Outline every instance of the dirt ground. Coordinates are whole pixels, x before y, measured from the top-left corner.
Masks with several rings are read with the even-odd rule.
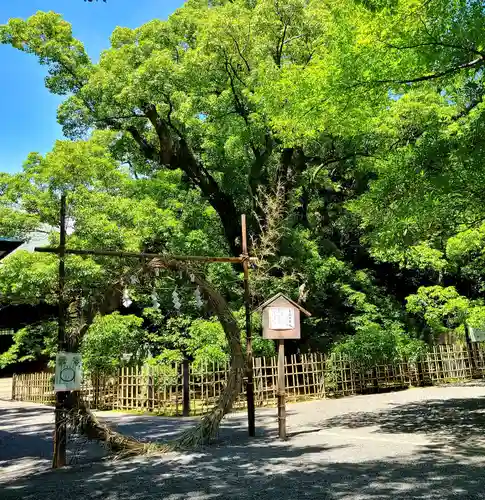
[[[116,462],[103,458],[104,452],[99,446],[76,441],[69,444],[70,467],[59,471],[50,470],[52,447],[53,411],[49,408],[31,404],[0,401],[0,499],[63,499],[144,500],[223,499],[294,500],[306,498],[341,500],[412,499],[485,499],[485,386],[437,387],[288,405],[289,441],[277,441],[276,409],[257,410],[258,437],[251,439],[247,437],[245,413],[235,413],[226,418],[217,445],[189,453],[132,459]],[[173,436],[193,423],[191,419],[175,419],[104,412],[100,416],[127,433],[142,439],[161,439]]]

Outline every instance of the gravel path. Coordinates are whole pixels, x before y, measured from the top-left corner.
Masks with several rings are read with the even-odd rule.
[[[322,500],[433,499],[485,499],[485,386],[417,388],[400,392],[288,405],[289,441],[283,443],[276,441],[276,409],[257,410],[258,437],[250,441],[246,436],[246,417],[244,413],[234,413],[226,419],[217,445],[194,453],[178,454],[113,462],[103,458],[103,450],[95,445],[77,447],[80,443],[70,443],[70,457],[77,463],[60,471],[49,470],[52,445],[53,409],[25,403],[0,402],[0,500],[58,499],[149,500],[221,499],[296,500],[305,498]],[[104,412],[100,415],[127,433],[143,439],[155,439],[174,435],[192,423],[187,420]]]

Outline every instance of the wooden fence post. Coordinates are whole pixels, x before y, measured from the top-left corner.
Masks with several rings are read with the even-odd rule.
[[[99,373],[100,372],[96,371],[92,380],[94,379],[93,390],[93,407],[94,409],[98,409],[99,401]]]
[[[150,411],[154,411],[153,410],[155,406],[154,401],[155,400],[154,393],[155,379],[154,374],[154,370],[152,366],[148,366],[147,369],[148,372],[146,380],[147,388],[147,400],[146,405]]]
[[[263,378],[261,358],[253,358],[254,385],[255,401],[255,406],[262,406],[263,398]]]
[[[378,380],[377,367],[374,367],[372,370],[373,386],[375,391],[378,392],[379,387]]]
[[[469,328],[465,323],[465,337],[467,349],[469,360],[470,369],[472,377],[476,371],[476,365],[474,351],[469,332]]]
[[[183,416],[189,417],[190,413],[190,388],[189,383],[190,371],[189,362],[187,358],[185,358],[182,363],[183,395]]]
[[[420,386],[424,386],[424,376],[423,363],[421,358],[420,357],[417,361],[418,381],[418,385]]]

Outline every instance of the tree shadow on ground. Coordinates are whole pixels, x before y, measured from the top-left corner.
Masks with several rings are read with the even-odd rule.
[[[109,422],[110,426],[122,433],[133,436],[142,441],[169,440],[176,438],[184,431],[195,425],[202,417],[190,417],[186,418],[180,417],[166,418],[148,415],[104,414],[100,413],[101,420]],[[247,413],[234,413],[225,419],[215,442],[233,442],[242,443],[247,437]],[[272,411],[258,411],[256,437],[275,438],[277,434],[276,423],[276,409]],[[289,410],[287,414],[288,419],[297,412]]]
[[[29,499],[64,497],[74,500],[88,499],[131,500],[154,499],[179,500],[191,498],[204,499],[225,499],[292,500],[304,498],[341,500],[352,499],[372,500],[381,499],[482,499],[485,483],[481,464],[469,464],[465,467],[441,450],[428,448],[411,460],[368,461],[361,463],[346,461],[325,461],[325,455],[347,451],[341,447],[309,446],[295,448],[290,445],[275,445],[265,441],[246,446],[231,446],[178,456],[99,463],[86,467],[46,473],[10,482],[4,485],[2,500]]]
[[[348,413],[319,422],[317,426],[323,429],[340,428],[355,429],[369,427],[378,427],[372,432],[394,434],[423,433],[431,436],[434,442],[448,445],[464,451],[474,442],[479,441],[482,445],[482,453],[485,452],[485,435],[483,431],[485,427],[485,398],[480,397],[476,398],[459,398],[439,400],[428,400],[404,404],[390,404],[391,408],[380,411]]]
[[[52,407],[30,406],[16,406],[0,408],[0,467],[5,475],[10,470],[21,469],[27,473],[50,466],[53,450],[54,413]],[[106,452],[104,448],[95,443],[87,444],[85,439],[70,435],[67,457],[68,463],[81,463],[100,459],[106,456]]]
[[[41,458],[47,458],[52,451],[47,452],[48,446],[48,442],[52,437],[52,426],[45,422],[48,410],[41,407],[12,407],[12,408],[0,408],[0,466],[6,466],[9,461],[25,457],[27,456]],[[38,423],[32,423],[38,421]]]
[[[294,433],[295,439],[282,443],[274,440],[274,417],[258,419],[258,426],[263,427],[260,437],[250,440],[246,436],[245,415],[233,417],[222,427],[220,444],[194,452],[132,459],[117,462],[106,461],[4,481],[1,496],[2,500],[34,500],[40,498],[127,500],[240,499],[277,500],[320,499],[340,500],[467,499],[477,500],[485,498],[484,449],[483,442],[477,444],[474,439],[483,436],[484,398],[432,400],[390,406],[387,410],[343,414],[323,421],[313,429],[299,429]],[[372,432],[403,434],[424,433],[431,435],[431,443],[420,446],[409,456],[376,456],[372,451],[373,441],[354,443],[343,432],[341,442],[325,446],[325,429],[355,429],[370,427]],[[169,433],[177,423],[161,421],[157,427],[136,417],[134,422],[119,422],[120,429],[148,439],[160,433],[165,426]],[[400,447],[398,438],[393,446]]]
[[[15,419],[16,420],[24,418],[29,419],[42,416],[43,417],[48,416],[53,414],[53,410],[51,407],[37,406],[38,405],[14,406],[12,403],[12,406],[4,407],[0,408],[0,426],[7,425]]]

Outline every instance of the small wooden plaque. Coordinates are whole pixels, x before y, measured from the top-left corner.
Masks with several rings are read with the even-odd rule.
[[[310,316],[312,315],[298,304],[287,297],[283,294],[279,293],[268,300],[256,310],[262,313],[263,333],[263,338],[267,339],[278,340],[278,374],[277,381],[278,403],[278,419],[279,437],[283,440],[287,440],[286,425],[285,373],[285,363],[284,340],[289,339],[300,339],[300,313]]]
[[[262,312],[263,332],[263,338],[275,340],[294,339],[301,339],[300,324],[300,311],[309,316],[308,312],[282,294],[278,294],[266,302],[259,308]]]

